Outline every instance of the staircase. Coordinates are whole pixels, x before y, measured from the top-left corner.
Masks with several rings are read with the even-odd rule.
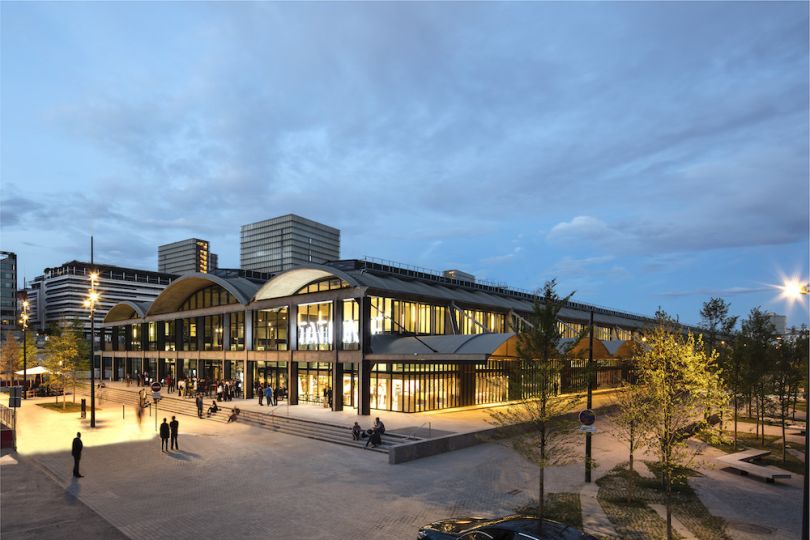
[[[266,412],[241,409],[237,421],[274,432],[358,448],[364,450],[367,439],[356,441],[352,440],[351,427],[332,424],[274,414],[278,406]],[[191,398],[182,398],[164,395],[157,406],[159,415],[163,413],[197,417],[197,410],[195,400]],[[101,406],[107,401],[131,405],[137,404],[138,395],[136,390],[127,390],[111,387],[107,387],[96,391],[96,402]],[[398,434],[386,433],[382,438],[382,444],[376,448],[367,447],[369,451],[387,454],[391,446],[418,439]],[[208,420],[225,424],[233,409],[231,406],[223,406],[218,403],[219,412],[211,417],[203,417]],[[77,387],[77,391],[83,394],[89,394],[89,386]],[[210,404],[210,399],[206,399],[205,411]],[[148,393],[149,401],[152,393]],[[100,393],[103,399],[98,399]]]

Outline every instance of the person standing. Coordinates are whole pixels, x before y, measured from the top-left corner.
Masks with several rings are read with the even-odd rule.
[[[266,388],[265,389],[265,396],[268,406],[274,406],[275,404],[273,399],[274,395],[272,386],[268,383]]]
[[[82,451],[83,449],[83,444],[81,440],[81,433],[77,432],[76,436],[73,440],[72,447],[72,455],[74,459],[73,477],[77,478],[81,478],[84,476],[80,474],[79,469]]]
[[[203,401],[202,394],[197,394],[196,401],[197,410],[199,419],[200,418],[202,418],[203,412]]]
[[[170,429],[171,439],[171,449],[179,450],[178,438],[179,422],[177,421],[175,416],[172,416],[172,420],[169,425]]]
[[[258,400],[259,406],[263,406],[264,391],[262,386],[261,383],[257,383],[257,388]]]
[[[163,422],[160,426],[160,430],[161,446],[162,452],[168,452],[169,446],[170,429],[166,418],[164,418]]]

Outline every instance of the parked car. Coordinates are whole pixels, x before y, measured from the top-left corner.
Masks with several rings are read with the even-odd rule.
[[[505,517],[492,519],[470,518],[456,518],[434,522],[421,528],[417,535],[417,540],[597,540],[596,538],[568,525],[548,519],[543,520],[542,534],[537,532],[539,519],[528,516],[513,515]],[[470,526],[463,528],[466,521]]]

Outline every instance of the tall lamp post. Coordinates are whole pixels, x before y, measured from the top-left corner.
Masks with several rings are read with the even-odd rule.
[[[804,468],[803,496],[802,513],[802,540],[809,540],[809,536],[810,523],[808,520],[808,506],[810,502],[808,493],[809,489],[808,476],[808,459],[810,456],[808,449],[810,446],[810,422],[808,422],[808,412],[806,412],[805,421],[805,445]],[[781,287],[784,296],[790,300],[801,300],[803,305],[803,298],[810,293],[810,285],[796,280],[791,280],[785,282]]]
[[[22,304],[22,311],[20,317],[19,323],[22,328],[23,332],[23,399],[27,399],[27,332],[29,316],[29,304],[28,300],[24,300]]]
[[[91,331],[90,342],[91,340],[90,362],[91,390],[91,408],[90,427],[95,427],[95,336],[94,313],[96,304],[99,302],[100,296],[96,289],[96,285],[98,280],[98,272],[92,272],[89,277],[91,283],[88,295],[83,303],[84,307],[90,310]],[[91,265],[92,263],[92,255],[91,257]]]

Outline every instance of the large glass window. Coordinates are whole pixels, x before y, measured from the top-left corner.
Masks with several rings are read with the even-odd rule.
[[[443,335],[445,328],[445,307],[378,297],[370,297],[371,311],[371,334],[387,333],[431,335]]]
[[[460,370],[457,364],[423,364],[376,364],[371,373],[370,402],[371,408],[403,412],[417,412],[455,407],[460,405]]]
[[[230,314],[230,350],[244,350],[245,344],[245,313],[240,311],[241,312],[235,312]]]
[[[157,323],[151,322],[147,323],[148,345],[148,350],[152,351],[157,350]]]
[[[203,336],[204,350],[222,350],[223,330],[223,315],[211,315],[203,318],[204,326],[204,332]]]
[[[133,324],[130,328],[130,351],[142,351],[141,333],[141,329],[140,324]]]
[[[268,383],[276,390],[282,389],[281,395],[285,395],[288,388],[287,375],[287,362],[273,362],[255,361],[254,381],[264,385]]]
[[[266,310],[259,310],[254,313],[254,350],[288,350],[288,344],[287,336],[288,326],[288,307],[284,307]]]
[[[326,279],[318,280],[311,283],[297,291],[296,294],[306,294],[350,287],[348,283],[342,280],[335,278],[328,278]]]
[[[305,402],[322,403],[325,398],[324,394],[327,389],[331,388],[332,368],[331,364],[327,363],[317,363],[313,362],[305,363],[301,362],[298,368],[298,393],[299,401]]]
[[[298,319],[297,323],[298,331],[298,350],[332,350],[332,302],[324,302],[324,303],[304,304],[298,306]]]
[[[188,351],[194,351],[198,350],[197,335],[197,326],[196,319],[192,318],[187,318],[182,320],[183,322],[183,350]]]
[[[359,336],[359,305],[357,301],[353,300],[343,300],[343,307],[342,336],[342,346],[343,350],[358,350],[360,341]]]
[[[217,285],[211,285],[199,290],[190,296],[182,305],[178,311],[185,311],[238,303],[237,301],[228,291]]]
[[[164,338],[164,350],[169,351],[174,351],[176,348],[175,323],[174,321],[165,321],[157,324],[163,324]]]

